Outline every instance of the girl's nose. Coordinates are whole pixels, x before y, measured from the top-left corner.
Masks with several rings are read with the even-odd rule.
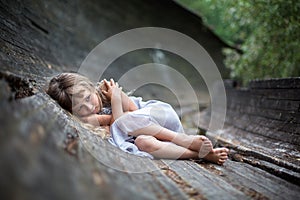
[[[93,111],[93,105],[90,103],[86,103],[85,106],[87,107],[88,111],[91,111],[89,112]]]

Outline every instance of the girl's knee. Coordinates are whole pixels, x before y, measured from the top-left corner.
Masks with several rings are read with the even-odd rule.
[[[138,148],[139,150],[147,152],[152,152],[156,150],[157,150],[155,141],[158,140],[155,137],[146,135],[142,135],[138,136],[135,140],[135,144]]]

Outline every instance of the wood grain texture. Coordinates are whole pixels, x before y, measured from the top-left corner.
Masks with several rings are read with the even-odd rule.
[[[300,156],[299,113],[299,102],[300,98],[297,83],[298,85],[299,78],[291,78],[291,80],[287,79],[265,80],[255,81],[251,82],[249,88],[234,88],[228,83],[226,87],[227,99],[226,121],[223,129],[215,132],[209,132],[206,134],[218,143],[235,149],[236,153],[244,157],[239,160],[239,156],[234,156],[238,160],[247,163],[251,165],[265,170],[277,176],[285,179],[299,185],[300,181],[300,167]],[[203,112],[199,123],[201,128],[207,130],[210,118],[210,110],[208,109]]]
[[[263,80],[251,81],[249,88],[237,90],[229,87],[237,84],[231,81],[227,82],[228,109],[225,127],[220,133],[206,133],[213,140],[215,145],[227,146],[231,150],[230,159],[224,166],[219,166],[199,160],[176,161],[164,160],[152,160],[135,156],[125,153],[93,133],[65,111],[45,93],[45,87],[51,76],[64,71],[77,71],[84,58],[98,43],[115,34],[135,27],[154,26],[174,29],[192,37],[208,51],[222,71],[226,74],[222,62],[223,57],[221,49],[228,46],[218,38],[207,28],[202,26],[202,19],[172,1],[141,1],[137,0],[123,1],[97,0],[80,1],[29,1],[0,0],[0,104],[1,112],[0,147],[1,169],[0,196],[4,199],[169,199],[296,199],[300,196],[299,183],[299,128],[300,120],[299,78]],[[200,127],[193,127],[194,117],[194,105],[186,105],[182,110],[182,117],[188,133],[196,133],[197,129],[206,130],[209,122],[209,112],[205,111],[201,116]],[[113,73],[123,73],[127,68],[117,68]]]

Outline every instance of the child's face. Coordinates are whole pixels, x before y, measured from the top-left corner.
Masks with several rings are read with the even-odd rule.
[[[102,108],[102,101],[101,101],[96,93],[89,90],[86,90],[81,93],[81,97],[74,97],[73,102],[73,113],[80,117],[86,116],[99,113]]]

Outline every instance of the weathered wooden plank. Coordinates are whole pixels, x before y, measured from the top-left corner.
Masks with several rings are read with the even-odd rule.
[[[156,165],[165,173],[167,177],[171,179],[176,185],[179,188],[188,196],[188,199],[205,199],[202,194],[201,194],[191,185],[175,172],[172,170],[170,168],[163,160],[155,160]]]
[[[285,88],[279,89],[281,88],[260,89],[256,89],[242,88],[238,89],[230,88],[226,88],[226,92],[227,91],[229,95],[228,96],[229,98],[233,100],[244,99],[248,97],[254,96],[255,97],[259,97],[278,100],[299,100],[299,94],[300,88]],[[236,98],[235,97],[239,97],[240,98]],[[233,97],[232,99],[231,96]]]
[[[242,188],[242,192],[243,191],[250,194],[253,199],[259,199],[263,197],[270,199],[297,199],[300,193],[300,187],[277,177],[265,171],[247,164],[234,162],[229,160],[224,168],[218,168],[225,174],[221,177],[227,182],[238,187]],[[216,173],[218,170],[212,170]]]
[[[176,185],[165,176],[154,164],[151,160],[147,158],[143,158],[128,154],[113,146],[106,141],[101,139],[97,136],[89,133],[75,126],[75,128],[79,130],[78,134],[80,139],[83,143],[84,148],[99,162],[103,165],[113,170],[113,174],[110,174],[111,184],[115,184],[117,183],[119,187],[124,188],[122,187],[129,188],[132,192],[141,191],[140,197],[147,199],[155,199],[159,198],[166,199],[185,199],[187,198],[184,193],[176,187]],[[84,141],[87,141],[87,145],[84,144]],[[128,193],[127,196],[131,196]]]
[[[278,88],[285,88],[283,89],[290,88],[300,88],[300,78],[298,77],[293,77],[291,78],[285,78],[260,80],[256,80],[250,81],[249,86],[249,88],[254,89],[271,88],[269,89]]]
[[[271,119],[298,124],[300,124],[300,113],[296,110],[289,110],[289,111],[277,109],[264,108],[246,105],[244,105],[237,103],[230,103],[232,104],[228,104],[228,113],[230,116],[230,110],[233,114],[233,116],[238,116],[239,112],[240,113],[244,114],[245,113],[259,116]]]
[[[251,108],[251,110],[255,110],[256,109],[258,111],[262,109],[266,110],[270,110],[279,111],[283,113],[298,113],[300,105],[300,100],[299,102],[300,97],[297,97],[297,91],[294,91],[293,98],[292,100],[288,99],[274,98],[270,98],[265,94],[257,94],[257,91],[251,91],[231,90],[233,89],[226,91],[228,92],[227,97],[228,97],[227,102],[228,108],[230,108],[236,110],[244,111],[243,109],[247,108]]]
[[[291,123],[288,121],[283,122],[281,121],[270,119],[255,115],[249,115],[235,112],[231,110],[227,110],[227,115],[226,120],[227,126],[233,126],[240,129],[245,131],[246,135],[247,130],[253,138],[260,135],[265,136],[266,141],[271,138],[277,140],[277,143],[281,143],[281,141],[290,143],[297,149],[299,149],[299,128],[300,128],[297,124]],[[210,114],[206,111],[202,112],[200,120],[196,117],[193,118],[194,124],[196,126],[200,126],[201,129],[206,130],[209,128]]]
[[[48,199],[54,198],[59,199],[69,199],[84,198],[83,192],[74,185],[74,179],[86,186],[91,188],[91,191],[96,188],[92,181],[90,182],[89,172],[85,171],[81,171],[79,166],[75,164],[74,159],[62,151],[54,145],[53,133],[60,134],[59,126],[53,126],[52,132],[45,133],[44,125],[47,126],[47,121],[41,122],[39,113],[44,111],[39,106],[33,107],[26,107],[27,103],[11,102],[1,99],[1,122],[7,122],[1,125],[0,138],[1,136],[1,149],[0,153],[1,160],[0,167],[2,171],[1,182],[1,195],[3,198],[14,199],[16,198],[35,199],[41,198]],[[106,186],[98,190],[98,194],[92,192],[84,196],[90,198],[108,198],[114,196],[105,191]],[[24,116],[30,117],[30,124],[23,119]],[[34,115],[29,114],[28,110],[35,111]],[[20,112],[13,112],[17,109]],[[20,191],[17,193],[12,191]],[[57,191],[61,191],[59,194]]]
[[[300,88],[294,88],[290,89],[286,88],[284,89],[257,89],[254,91],[256,95],[261,95],[271,99],[275,99],[292,100],[299,100],[300,98]]]
[[[257,116],[249,115],[245,115],[239,114],[241,115],[236,115],[227,120],[228,125],[230,124],[238,128],[246,131],[254,135],[256,135],[256,134],[265,136],[266,138],[270,138],[275,139],[279,141],[287,142],[295,145],[299,145],[300,143],[300,133],[290,131],[293,127],[296,132],[300,128],[296,124],[295,127],[291,126],[291,129],[286,129],[288,130],[283,129],[286,127],[289,127],[289,123],[285,122],[287,123],[282,122],[279,127],[278,125],[277,127],[268,125],[264,126],[271,121],[272,123],[272,120],[265,120],[263,117],[263,120],[259,121],[261,119],[251,120]]]
[[[81,135],[75,145],[73,151],[68,153],[79,160],[72,164],[73,165],[79,165],[76,162],[86,162],[87,166],[93,166],[90,172],[85,169],[76,169],[84,173],[90,173],[94,176],[83,179],[87,181],[91,178],[98,184],[103,185],[105,181],[105,187],[96,192],[96,196],[107,199],[122,198],[129,199],[187,199],[187,196],[180,190],[177,187],[165,174],[161,172],[157,166],[149,159],[142,158],[125,153],[82,127],[75,121],[71,121],[65,111],[59,109],[51,99],[44,94],[39,93],[31,97],[20,100],[16,103],[10,103],[7,112],[15,109],[13,105],[18,105],[19,114],[13,118],[9,117],[7,125],[3,130],[7,133],[9,133],[10,124],[13,122],[18,131],[14,131],[14,133],[21,133],[26,142],[24,148],[33,143],[45,149],[39,153],[50,151],[46,148],[52,148],[56,146],[62,150],[64,146],[64,140],[68,134],[77,134]],[[56,155],[58,160],[67,153],[54,155],[50,154],[49,156],[53,156],[52,161],[48,160],[47,155],[42,162],[51,162],[56,160]],[[32,157],[31,153],[32,148],[27,148],[30,149],[21,155],[26,159]],[[47,188],[55,193],[55,182],[50,182]],[[32,187],[18,181],[22,181],[16,177],[15,184],[19,184],[23,187]],[[1,134],[2,142],[10,143],[8,138]],[[44,175],[40,175],[41,177],[40,184],[42,188],[44,182],[50,179],[43,179]],[[98,168],[91,164],[91,162],[99,163]],[[66,185],[67,190],[71,190],[72,185]],[[103,190],[111,191],[113,189],[114,193],[103,192]],[[89,145],[83,144],[87,138]],[[71,173],[74,169],[68,165]],[[65,172],[65,176],[71,176],[71,174]],[[80,182],[76,177],[73,181]],[[35,160],[39,166],[39,160]],[[49,170],[45,166],[43,170]],[[29,138],[29,145],[26,144]],[[18,171],[12,168],[13,172]],[[89,190],[94,193],[91,187]],[[47,132],[47,137],[43,134]],[[49,121],[49,115],[52,116]],[[59,165],[64,163],[56,163]],[[55,168],[60,170],[60,167]]]
[[[277,120],[272,120],[264,118],[258,116],[254,116],[250,115],[250,118],[251,122],[255,123],[255,125],[259,126],[265,129],[266,132],[270,132],[275,133],[272,135],[276,135],[275,137],[271,135],[268,135],[269,137],[276,138],[280,140],[290,142],[296,145],[299,145],[300,143],[299,137],[300,133],[300,124],[296,124],[289,122],[291,121],[281,122]]]
[[[298,111],[300,102],[300,100],[296,100],[276,99],[270,99],[264,96],[256,96],[252,95],[247,97],[247,101],[245,101],[240,98],[234,100],[228,99],[228,104],[232,105],[230,106],[235,106],[235,104],[238,104],[242,106],[247,106],[259,108],[272,109],[276,110],[289,111]]]
[[[244,155],[249,156],[275,164],[274,166],[269,166],[274,168],[269,171],[280,177],[285,178],[289,181],[298,182],[300,181],[299,155],[299,150],[292,149],[291,151],[288,147],[294,148],[289,144],[277,143],[269,139],[266,139],[262,137],[256,137],[254,138],[248,135],[244,132],[230,128],[231,129],[227,129],[222,133],[215,134],[213,133],[208,133],[208,136],[214,138],[218,138],[217,141],[220,144],[224,145],[236,150],[240,153]],[[282,175],[281,171],[286,169],[287,176]],[[262,169],[264,167],[262,163]]]
[[[300,152],[298,144],[293,144],[270,138],[268,138],[263,135],[259,135],[256,133],[250,132],[240,129],[237,126],[240,124],[235,125],[229,124],[225,124],[225,127],[221,130],[214,133],[208,132],[206,133],[215,143],[232,147],[230,148],[236,149],[244,155],[251,156],[259,159],[262,161],[267,161],[275,165],[270,167],[263,164],[261,164],[261,167],[267,169],[272,173],[283,178],[285,178],[290,181],[296,182],[299,181],[300,166]],[[207,112],[202,116],[198,125],[205,130],[207,130],[210,119]],[[280,171],[285,171],[285,169],[289,169],[286,172],[281,174]],[[277,167],[280,165],[281,169]]]
[[[241,162],[237,162],[227,161],[224,166],[219,166],[201,163],[200,165],[190,161],[178,161],[174,162],[166,160],[164,161],[168,167],[167,169],[172,171],[171,175],[180,177],[200,193],[204,198],[213,199],[232,199],[241,198],[245,199],[247,197],[253,199],[297,199],[300,193],[299,186],[295,185],[268,173],[268,172]],[[225,187],[226,192],[223,191]],[[197,176],[194,176],[196,172]]]
[[[233,100],[228,100],[227,104],[228,108],[235,109],[236,111],[240,111],[247,112],[247,109],[254,110],[254,111],[265,110],[272,110],[281,112],[286,113],[298,113],[300,102],[300,101],[296,100],[276,100],[261,98],[253,98],[249,97],[248,99],[247,97],[247,102],[243,101],[240,99],[232,101]]]
[[[188,164],[189,175],[178,176],[174,179],[164,174],[148,159],[141,159],[123,152],[88,131],[61,109],[45,94],[38,93],[31,97],[23,99],[17,102],[1,103],[1,108],[5,106],[2,116],[4,125],[1,130],[1,160],[0,167],[3,173],[4,181],[0,185],[8,195],[8,199],[17,199],[21,197],[26,199],[178,199],[215,197],[207,184],[203,180],[212,183],[218,182],[216,194],[221,198],[228,197],[237,198],[241,197],[264,198],[264,191],[248,186],[241,189],[232,184],[220,174],[213,174],[211,169],[201,169],[196,163]],[[120,6],[112,9],[116,11],[123,11],[112,17],[113,12],[102,9],[113,5],[108,1],[102,2],[98,7],[92,2],[81,1],[70,4],[60,1],[46,4],[42,1],[37,1],[33,4],[27,4],[23,2],[3,1],[0,5],[1,24],[0,41],[2,49],[0,56],[1,71],[8,70],[27,77],[34,77],[37,83],[45,82],[42,76],[48,76],[57,71],[76,70],[87,53],[93,46],[107,37],[133,26],[122,22],[117,23],[119,18],[123,19],[124,9]],[[241,136],[247,131],[238,129],[236,133],[240,136],[242,142],[248,142],[249,147],[259,149],[259,145],[250,143],[254,141]],[[252,97],[248,95],[246,90],[241,93],[243,100],[251,99],[250,106],[255,106],[256,93],[251,90]],[[198,180],[203,186],[206,196],[201,195],[202,188],[192,188],[189,180],[183,181],[188,176],[197,184]],[[271,102],[262,101],[261,106],[266,106],[269,102],[274,107],[265,107],[272,110],[276,106],[280,106],[277,101]],[[106,20],[113,20],[115,26],[111,32],[105,30],[110,28]],[[101,13],[103,17],[90,18],[94,13]],[[103,20],[102,26],[93,26],[99,19]],[[258,137],[258,144],[263,144],[265,137]],[[255,151],[257,157],[261,159],[271,157],[261,155]],[[176,180],[177,177],[180,183],[189,185],[182,189]],[[287,103],[282,105],[287,112],[290,107]],[[288,163],[286,168],[299,169]],[[138,1],[132,1],[135,6],[143,4]],[[185,174],[185,169],[179,166],[178,170]],[[157,3],[158,7],[153,7],[152,11],[161,7],[161,3]],[[275,145],[281,148],[288,143]],[[291,145],[283,150],[288,150],[295,146]],[[289,97],[290,93],[278,95]],[[271,146],[273,140],[269,140],[267,145]],[[148,4],[142,11],[148,11]],[[150,19],[146,19],[145,23],[149,25]],[[229,176],[236,177],[242,177],[236,174]],[[247,155],[248,151],[239,150]],[[148,172],[135,174],[144,170]],[[292,158],[298,153],[291,150],[294,154]],[[297,107],[296,102],[291,108]],[[242,121],[244,128],[247,123]],[[169,27],[179,27],[175,24]],[[127,2],[122,6],[129,6]],[[173,174],[178,172],[172,169]],[[265,186],[260,184],[257,188]],[[179,16],[176,9],[175,15]],[[211,52],[216,52],[214,47]],[[266,152],[264,147],[261,152]],[[79,9],[82,5],[83,10]],[[93,29],[89,27],[98,27]]]
[[[280,131],[288,133],[297,134],[299,134],[300,132],[300,125],[295,123],[293,123],[293,120],[289,121],[282,121],[271,119],[270,119],[256,115],[249,115],[249,120],[254,123],[260,126],[264,126],[269,128],[273,130],[274,131]]]
[[[270,156],[274,159],[274,163],[278,159],[284,160],[298,165],[300,161],[299,160],[300,156],[299,151],[299,147],[295,145],[288,143],[276,140],[262,136],[258,135],[253,135],[248,132],[235,128],[231,126],[225,126],[224,130],[213,133],[208,132],[209,135],[214,138],[217,138],[218,141],[223,141],[229,144],[236,146],[246,147],[255,151],[261,152],[262,154],[266,154]]]
[[[225,181],[221,178],[222,175],[216,175],[211,173],[202,167],[195,163],[190,161],[178,161],[174,162],[166,160],[164,161],[172,171],[179,175],[183,179],[190,185],[198,192],[202,195],[204,199],[250,199],[240,191],[235,188],[229,183]]]
[[[228,115],[231,117],[237,116],[240,114],[251,114],[255,116],[266,117],[264,118],[271,119],[291,123],[298,124],[300,123],[299,118],[299,113],[298,109],[299,105],[299,101],[275,100],[276,104],[280,104],[277,102],[284,102],[283,105],[293,109],[280,108],[280,107],[276,108],[271,106],[260,106],[259,101],[260,103],[260,98],[257,98],[251,99],[250,96],[248,100],[244,99],[241,99],[237,97],[231,97],[235,100],[228,100],[228,105],[227,107],[228,111]]]
[[[237,90],[227,86],[227,104],[226,123],[223,130],[217,131],[213,133],[207,131],[207,136],[216,144],[226,146],[232,149],[231,157],[240,163],[227,162],[235,171],[224,176],[227,183],[233,182],[234,185],[239,185],[246,194],[252,194],[254,199],[295,199],[299,196],[300,174],[300,152],[299,121],[300,117],[299,108],[299,91],[298,86],[284,87],[284,85],[274,86],[274,83],[257,88],[241,89]],[[197,117],[194,117],[194,124],[199,126],[201,129],[208,130],[210,119],[210,108],[201,113],[200,123]],[[250,173],[245,167],[251,169]],[[279,184],[283,188],[278,188]],[[280,193],[282,190],[286,192]],[[260,174],[257,177],[256,173]],[[241,164],[243,162],[248,164]]]
[[[297,172],[297,168],[295,171],[293,170],[288,169],[289,166],[286,165],[287,168],[282,167],[278,165],[264,160],[264,159],[266,159],[259,155],[255,157],[249,155],[253,152],[249,151],[244,155],[242,155],[238,153],[232,153],[232,159],[236,161],[243,162],[251,165],[257,168],[259,168],[265,171],[275,175],[279,178],[283,178],[283,179],[295,184],[299,186],[300,184],[300,173]],[[241,150],[240,149],[242,148],[238,148],[239,153],[240,152],[245,152],[245,149]],[[269,160],[271,159],[267,159],[265,160]],[[234,152],[234,150],[231,151]]]

